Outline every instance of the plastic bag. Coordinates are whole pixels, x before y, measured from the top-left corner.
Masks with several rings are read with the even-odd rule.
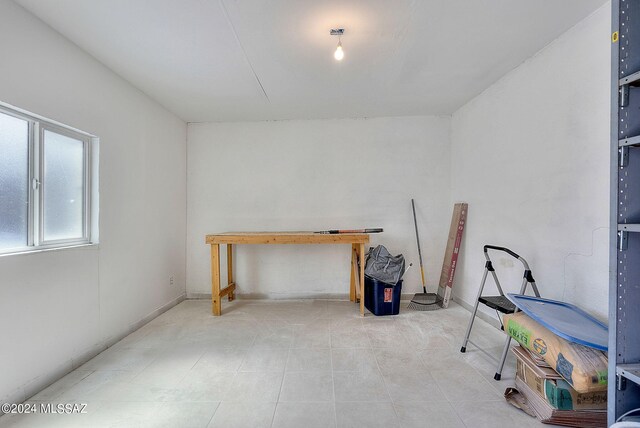
[[[403,255],[392,256],[384,246],[380,245],[370,249],[366,257],[365,268],[365,275],[371,278],[387,284],[394,285],[402,278],[405,270],[405,260]]]

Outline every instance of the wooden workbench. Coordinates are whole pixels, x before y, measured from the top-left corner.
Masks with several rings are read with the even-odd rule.
[[[351,259],[350,301],[355,302],[360,301],[360,314],[364,317],[364,266],[365,246],[369,241],[369,234],[362,233],[346,234],[322,234],[310,232],[227,232],[225,233],[206,235],[206,243],[211,245],[212,300],[212,313],[217,316],[221,315],[221,298],[226,295],[231,302],[235,297],[236,284],[233,279],[233,245],[256,244],[352,244]],[[220,289],[220,247],[223,243],[227,245],[227,259],[228,285],[224,288]]]

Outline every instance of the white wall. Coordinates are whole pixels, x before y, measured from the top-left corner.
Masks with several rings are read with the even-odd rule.
[[[0,402],[18,402],[73,367],[85,356],[95,352],[157,309],[173,301],[184,293],[185,276],[186,174],[186,124],[160,106],[11,1],[1,0],[0,5],[0,100],[91,133],[100,137],[100,246],[23,255],[0,257],[0,324],[2,328],[2,345],[0,351]],[[169,275],[175,275],[177,285],[169,286]]]
[[[403,292],[411,293],[419,290],[418,262],[410,200],[416,198],[422,245],[429,285],[437,284],[452,208],[449,204],[450,156],[449,128],[451,119],[445,117],[404,117],[394,118],[188,124],[188,192],[187,291],[190,295],[211,293],[209,248],[204,244],[205,234],[228,231],[317,230],[343,228],[384,227],[385,233],[372,236],[372,245],[382,243],[395,253],[402,253],[417,265],[407,276]],[[288,297],[348,294],[350,246],[239,246],[236,252],[238,293]]]
[[[572,302],[606,320],[607,315],[608,285],[609,148],[610,8],[607,4],[457,111],[452,118],[452,200],[464,200],[470,203],[468,221],[454,294],[469,304],[474,301],[484,265],[482,246],[487,243],[505,246],[519,253],[529,261],[543,296]],[[496,270],[506,268],[505,283],[508,278],[510,290],[518,290],[521,277],[518,261],[514,268],[508,257],[498,256]]]
[[[98,135],[101,140],[100,167],[100,246],[0,258],[0,325],[4,326],[0,360],[0,400],[16,402],[123,333],[147,315],[178,298],[185,290],[185,234],[187,238],[188,293],[210,293],[209,256],[204,234],[229,230],[303,230],[361,227],[385,227],[386,233],[374,236],[372,244],[382,243],[417,264],[409,198],[416,197],[428,280],[432,290],[438,279],[453,202],[463,200],[470,203],[469,219],[454,294],[472,303],[483,267],[481,247],[486,243],[506,245],[529,259],[544,296],[572,301],[604,318],[607,306],[608,173],[609,55],[609,14],[607,5],[580,24],[448,118],[424,117],[206,124],[188,126],[188,205],[185,193],[185,124],[9,0],[0,0],[0,100]],[[236,252],[239,293],[277,296],[347,294],[349,281],[348,248],[338,246],[272,247],[243,247]],[[408,274],[404,293],[419,291],[418,268]],[[496,267],[511,270],[508,259],[499,256]],[[170,275],[176,276],[176,286],[169,286]]]

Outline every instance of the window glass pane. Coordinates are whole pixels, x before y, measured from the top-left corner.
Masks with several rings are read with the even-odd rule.
[[[83,237],[84,193],[83,189],[84,177],[84,143],[80,140],[61,135],[51,131],[44,130],[43,159],[44,173],[42,178],[44,203],[43,208],[44,240],[53,240]]]
[[[29,174],[28,164],[29,160],[28,146],[29,134],[27,121],[0,113],[0,250],[27,246]]]

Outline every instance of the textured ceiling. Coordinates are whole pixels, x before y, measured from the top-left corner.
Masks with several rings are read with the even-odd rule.
[[[205,0],[15,0],[93,56],[183,119],[190,122],[388,116],[424,114],[449,114],[602,5],[603,0]],[[333,54],[337,40],[329,34],[330,28],[345,27],[343,42],[345,57],[342,62],[334,61]]]

